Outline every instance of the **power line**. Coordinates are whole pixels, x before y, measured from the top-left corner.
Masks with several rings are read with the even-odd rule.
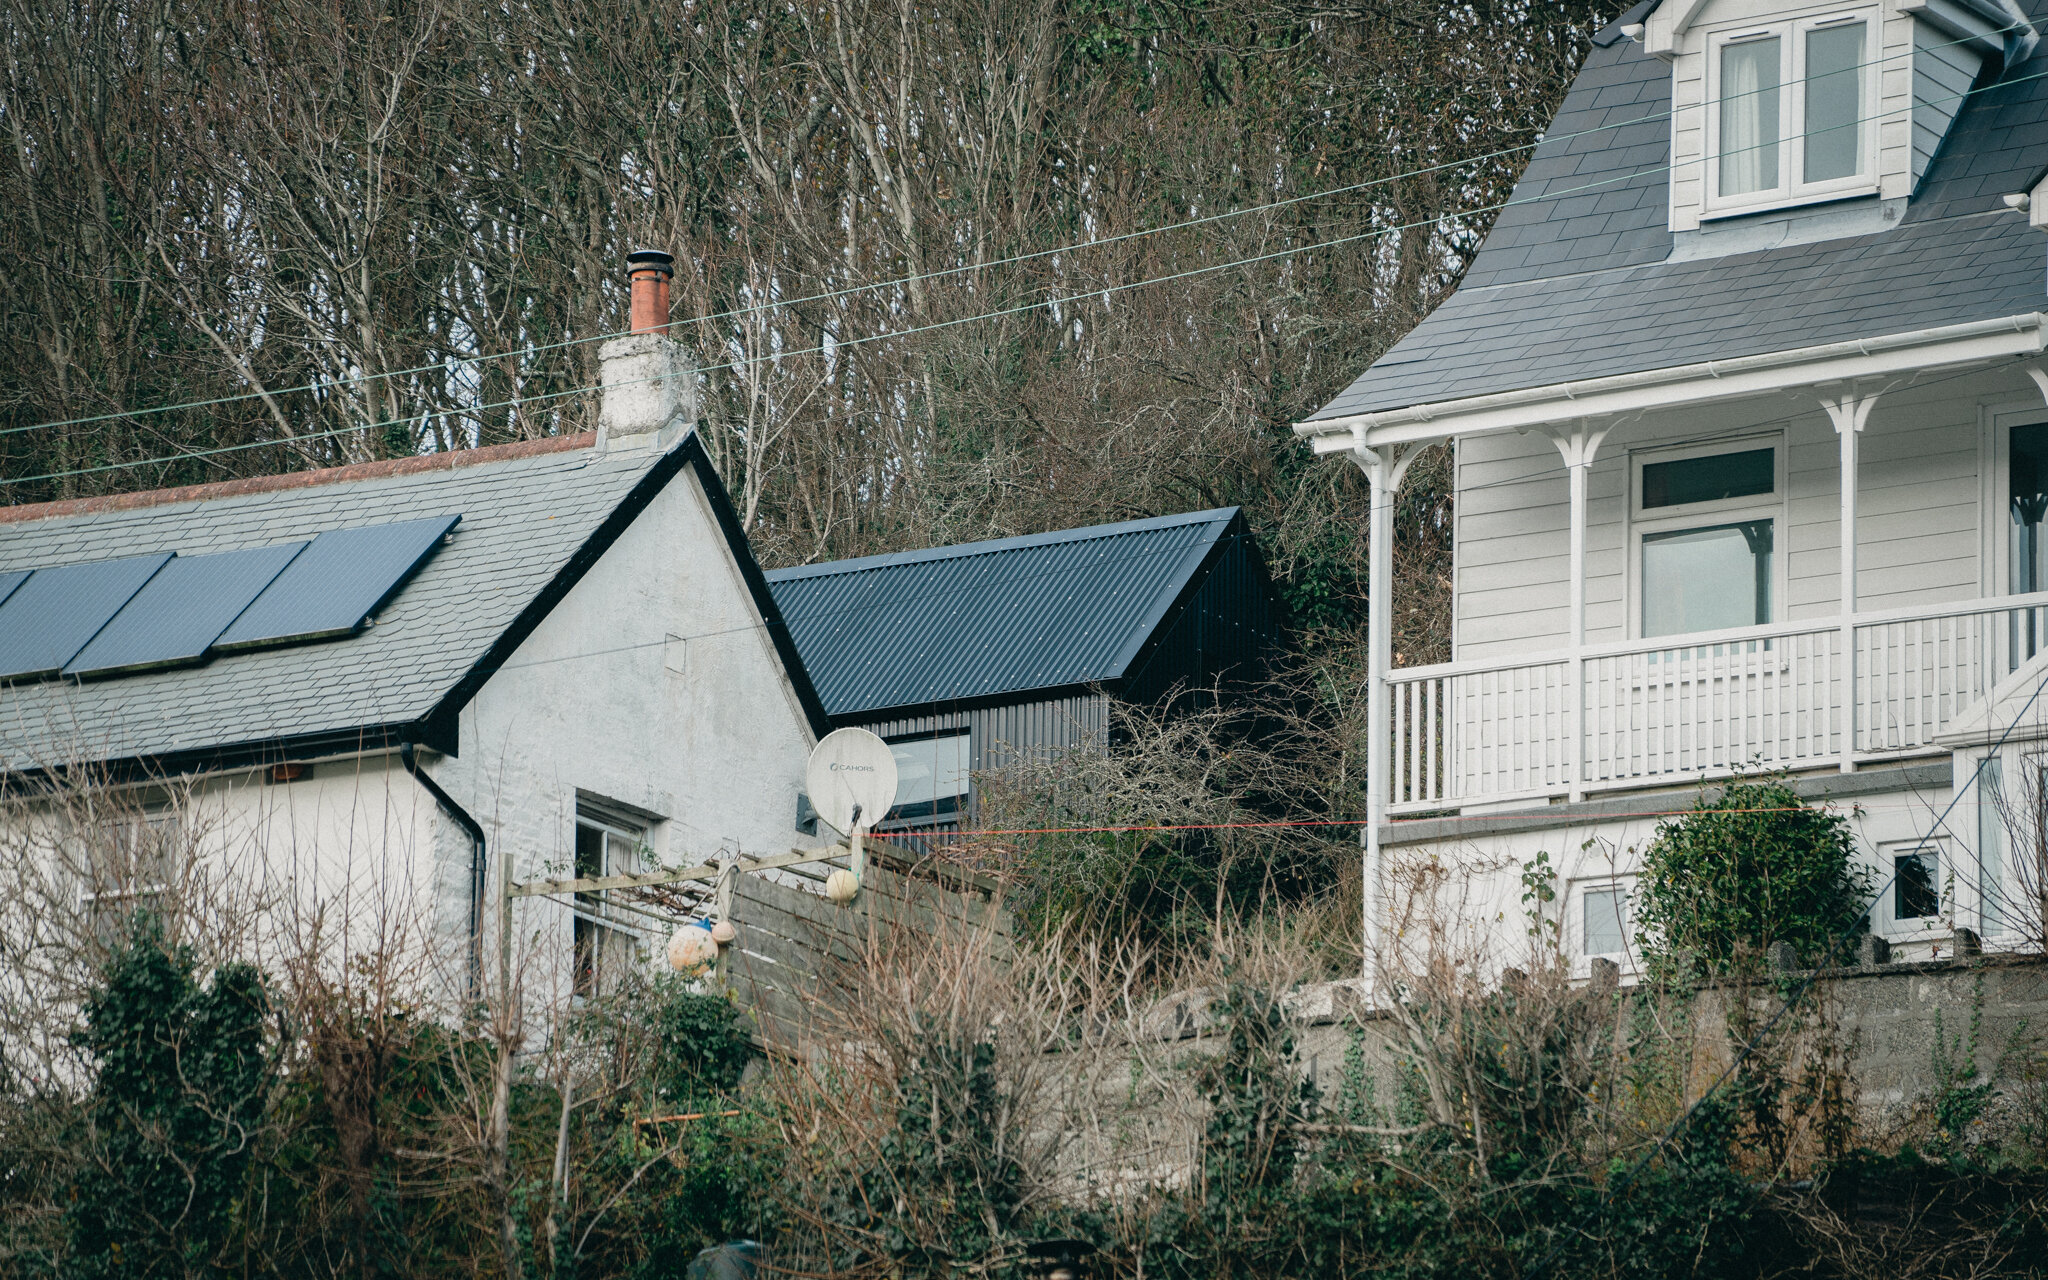
[[[755,305],[672,322],[702,324],[887,289],[974,272],[986,271],[1057,255],[1068,254],[1225,221],[1255,213],[1270,212],[1313,200],[1327,199],[1453,169],[1502,159],[1542,146],[1675,118],[1681,108],[1674,107],[1648,115],[1558,135],[1547,135],[1535,141],[1391,175],[1153,227],[996,259]],[[435,372],[512,356],[523,357],[622,336],[631,331],[615,331],[493,353],[481,353],[388,372],[327,379],[284,388],[269,388],[207,399],[1,428],[0,436],[35,430],[134,418],[311,391],[334,390],[369,382]],[[1860,70],[1928,51],[1974,42],[1972,37],[1865,60],[1842,71]],[[1720,96],[1717,104],[1758,94],[1780,92],[1777,85]],[[1997,36],[2022,28],[2022,22],[1986,33]],[[1482,208],[1447,217],[1469,217],[1492,210]],[[485,405],[450,412],[471,413],[498,406]],[[1705,110],[1704,101],[1683,108]],[[1550,199],[1568,192],[1548,193],[1538,199]],[[2018,81],[2001,81],[1980,92]],[[1919,106],[1941,100],[1915,100]]]
[[[1103,285],[1055,298],[1041,298],[1006,308],[882,333],[852,337],[700,368],[697,373],[716,372],[942,330],[1031,311],[1045,306],[1064,305],[1306,253],[1325,251],[1410,230],[1416,230],[1528,203],[1536,203],[1674,170],[1677,165],[1665,164],[1610,176],[1575,187],[1474,209],[1189,269],[1144,280]],[[487,410],[542,403],[600,388],[588,385],[444,412],[424,412],[388,420],[279,439],[269,439],[157,457],[52,472],[34,476],[0,480],[3,487],[116,471],[267,447],[281,446],[426,421],[432,418],[481,413]],[[1877,113],[1832,128],[1859,128],[1865,123],[1943,101],[1965,98],[1978,91],[1971,90],[1942,99],[1921,99],[1910,106]],[[2010,85],[2048,77],[2048,70],[2000,83]],[[1779,145],[1774,141],[1723,153],[1730,155]],[[612,385],[661,380],[661,375]]]
[[[1695,1102],[1686,1107],[1654,1144],[1619,1179],[1609,1182],[1602,1192],[1599,1210],[1604,1211],[1658,1155],[1665,1151],[1689,1126],[1693,1118],[1761,1047],[1778,1025],[1804,998],[1824,971],[1832,967],[1843,945],[1859,926],[1866,926],[1869,915],[1897,879],[1897,870],[1881,884],[1858,918],[1856,924],[1836,935],[1825,954],[1817,961],[1754,1036],[1742,1045],[1738,1053]],[[1996,756],[2048,686],[2048,676],[2044,676],[1990,750]],[[1960,799],[1964,788],[1955,787],[1949,801],[1915,845],[1924,845],[1937,829],[1946,829],[1948,817]],[[1521,1280],[1534,1280],[1549,1268],[1564,1246],[1556,1242],[1536,1264],[1524,1272]]]

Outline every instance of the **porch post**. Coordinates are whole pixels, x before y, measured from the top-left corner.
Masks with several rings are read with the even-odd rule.
[[[1584,727],[1585,671],[1583,652],[1585,640],[1585,569],[1588,514],[1588,471],[1610,427],[1592,428],[1586,420],[1579,420],[1568,431],[1554,430],[1548,433],[1561,454],[1569,476],[1569,702],[1566,719],[1569,744],[1563,765],[1571,803],[1584,799]]]
[[[1366,820],[1361,836],[1364,853],[1364,910],[1363,933],[1367,980],[1375,980],[1374,965],[1386,912],[1381,832],[1388,805],[1389,786],[1395,761],[1389,734],[1390,698],[1394,501],[1401,479],[1419,447],[1366,446],[1362,431],[1355,436],[1351,457],[1369,480],[1368,644],[1367,775]]]
[[[1858,396],[1851,387],[1836,399],[1823,399],[1821,403],[1838,434],[1840,478],[1839,644],[1842,656],[1844,709],[1840,772],[1854,772],[1860,696],[1854,617],[1858,607],[1857,507],[1860,436],[1879,393]]]

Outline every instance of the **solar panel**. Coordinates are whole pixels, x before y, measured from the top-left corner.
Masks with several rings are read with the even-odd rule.
[[[318,535],[258,596],[212,645],[217,651],[349,635],[397,591],[462,517],[447,515],[391,524],[331,531]]]
[[[296,542],[239,551],[173,559],[143,586],[63,669],[65,675],[112,674],[199,661],[212,643],[308,544]]]
[[[36,570],[0,604],[0,678],[34,678],[55,674],[80,651],[173,555],[163,553]]]
[[[6,600],[30,575],[31,571],[14,571],[0,574],[0,604],[4,604]]]

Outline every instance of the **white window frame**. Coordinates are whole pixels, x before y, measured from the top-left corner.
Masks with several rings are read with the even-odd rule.
[[[573,999],[583,999],[604,989],[607,967],[615,968],[622,958],[637,964],[645,960],[648,949],[648,930],[627,924],[615,914],[603,910],[601,895],[576,894],[569,897],[571,911],[570,986]],[[585,794],[577,795],[572,822],[571,877],[581,878],[582,872],[576,865],[576,834],[586,828],[603,834],[597,877],[638,872],[641,866],[621,867],[613,865],[617,844],[628,844],[632,855],[653,847],[654,821],[629,814],[622,806]],[[593,932],[592,983],[586,988],[581,981],[576,933],[578,925],[587,923]],[[617,955],[620,950],[630,953],[625,958]]]
[[[1632,875],[1607,875],[1574,880],[1569,885],[1565,899],[1566,919],[1566,938],[1575,976],[1584,977],[1589,975],[1592,960],[1602,959],[1614,962],[1625,975],[1635,973],[1639,968],[1632,940],[1636,876]],[[1588,895],[1612,890],[1620,890],[1625,906],[1623,949],[1615,952],[1592,952],[1588,950],[1585,922]]]
[[[1773,617],[1762,626],[1782,623],[1789,584],[1786,532],[1788,525],[1787,442],[1782,430],[1716,439],[1707,443],[1678,446],[1645,445],[1629,452],[1627,625],[1630,639],[1682,645],[1682,633],[1647,638],[1643,625],[1644,586],[1643,549],[1645,536],[1768,519],[1773,525],[1771,580]],[[1650,508],[1642,506],[1644,465],[1752,451],[1763,448],[1773,450],[1773,489],[1768,494]]]
[[[1832,10],[1791,20],[1764,24],[1749,22],[1707,34],[1705,73],[1706,115],[1702,217],[1722,217],[1878,193],[1878,107],[1881,93],[1879,54],[1883,36],[1883,15],[1877,6]],[[1780,40],[1779,184],[1773,188],[1724,197],[1720,192],[1722,51],[1729,46],[1772,37]],[[1865,23],[1866,35],[1861,71],[1860,172],[1844,178],[1808,183],[1798,179],[1804,171],[1806,89],[1804,72],[1807,38],[1815,30],[1857,22]]]
[[[182,856],[185,833],[184,815],[176,805],[150,805],[112,827],[109,833],[121,845],[114,853],[116,866],[91,866],[92,882],[80,888],[80,904],[97,926],[124,927],[126,915],[140,909],[159,909],[170,893],[173,878],[179,870],[170,861]],[[141,874],[146,870],[155,870],[155,876]],[[145,869],[145,861],[155,865]]]
[[[1954,923],[1954,846],[1944,835],[1923,839],[1886,842],[1878,846],[1877,883],[1883,887],[1871,911],[1872,930],[1892,943],[1941,942],[1949,939]],[[1932,852],[1936,859],[1935,891],[1937,895],[1937,910],[1932,916],[1901,919],[1896,916],[1895,858],[1915,852]]]

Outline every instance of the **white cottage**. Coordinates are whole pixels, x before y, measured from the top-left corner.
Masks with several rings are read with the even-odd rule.
[[[1562,867],[1563,938],[1577,957],[1628,960],[1627,898],[1637,848],[1702,783],[1751,766],[1792,772],[1802,793],[1852,806],[1860,845],[1886,883],[1872,926],[1913,955],[1953,945],[1964,927],[1994,946],[2020,929],[2013,903],[2038,851],[2008,848],[1995,789],[2039,795],[2038,730],[2011,725],[2048,675],[2048,574],[2041,537],[2047,494],[2048,57],[2038,48],[2039,0],[1650,0],[1606,28],[1458,291],[1298,430],[1319,452],[1353,459],[1373,484],[1371,941],[1387,941],[1396,867],[1420,858],[1454,869],[1458,910],[1473,936],[1521,937],[1520,871],[1541,851]],[[1392,494],[1415,450],[1455,441],[1455,660],[1438,666],[1393,668],[1387,629]]]
[[[602,430],[584,435],[186,488],[0,509],[0,760],[20,796],[49,771],[80,771],[132,787],[146,821],[182,824],[218,859],[258,857],[286,907],[329,906],[356,933],[416,926],[434,937],[449,990],[476,983],[495,930],[501,880],[616,874],[734,854],[786,854],[792,845],[805,757],[827,721],[692,421],[690,379],[673,343],[651,330],[605,344]],[[595,899],[524,899],[514,926],[533,995],[585,985],[608,953],[643,948],[656,924]],[[152,885],[93,883],[79,892],[147,897]]]

